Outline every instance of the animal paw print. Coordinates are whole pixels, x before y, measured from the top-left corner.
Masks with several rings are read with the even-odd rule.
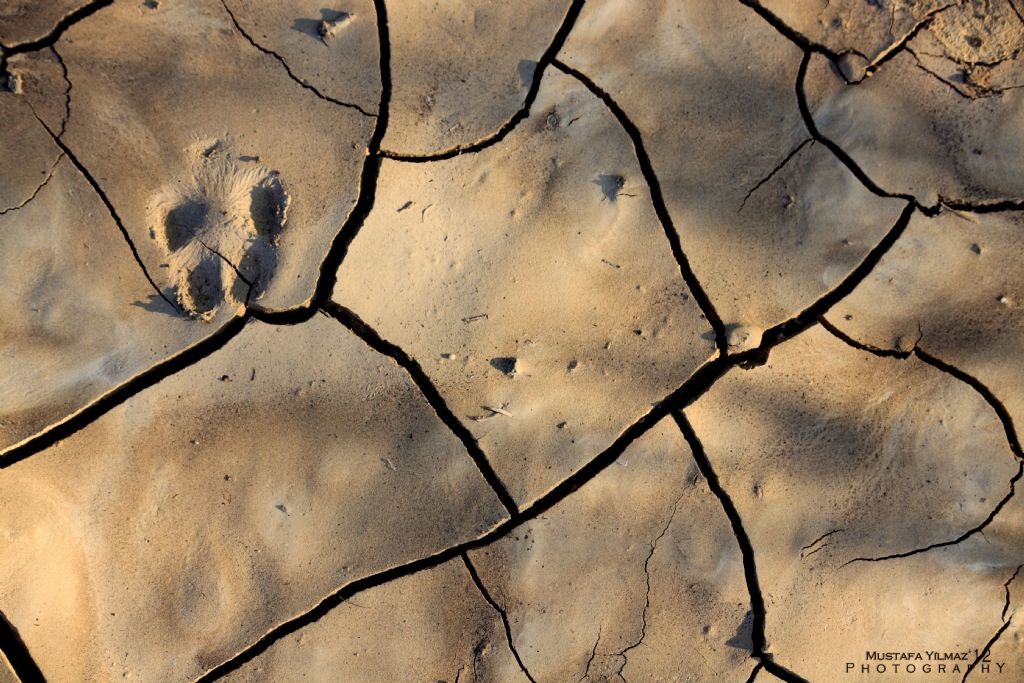
[[[190,180],[165,189],[156,197],[151,208],[151,233],[166,252],[171,281],[179,305],[192,316],[207,321],[212,319],[221,305],[226,302],[238,307],[246,304],[249,298],[263,292],[276,267],[278,238],[285,226],[290,199],[277,173],[249,162],[243,166],[228,153],[220,140],[197,144],[193,150],[193,172]]]

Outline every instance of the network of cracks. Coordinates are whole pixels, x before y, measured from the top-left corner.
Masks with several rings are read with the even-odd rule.
[[[1011,0],[815,3],[743,0],[629,4],[598,0],[448,7],[368,0],[333,9],[224,0],[19,4],[0,19],[0,104],[5,114],[0,263],[7,274],[0,425],[0,644],[11,680],[176,680],[687,681],[973,680],[1024,674],[1019,616],[1024,510],[1014,494],[1024,463],[1015,424],[1024,409],[1019,265],[1024,257],[1018,127],[1024,20]]]

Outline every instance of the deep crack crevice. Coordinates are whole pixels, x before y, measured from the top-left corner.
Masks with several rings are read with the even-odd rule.
[[[806,52],[816,52],[825,56],[835,63],[841,55],[822,45],[813,41],[801,33],[790,27],[776,14],[756,0],[739,0],[740,3],[752,10],[784,37],[792,42]]]
[[[1004,584],[1004,588],[1006,595],[1004,607],[1001,614],[1001,619],[1006,620],[1006,612],[1008,611],[1011,604],[1011,598],[1009,586],[1016,578],[1022,568],[1024,568],[1024,565],[1019,565],[1016,569],[1014,573]]]
[[[505,610],[493,599],[480,578],[474,566],[465,552],[461,552],[461,557],[475,584],[481,594],[491,607],[499,614],[503,624],[508,646],[523,673],[531,683],[537,683],[534,679],[523,662],[514,645],[510,624]]]
[[[704,478],[712,494],[718,499],[729,522],[741,553],[745,579],[749,595],[753,620],[751,637],[753,646],[751,656],[757,658],[763,658],[766,643],[765,630],[766,609],[758,579],[753,547],[743,525],[738,511],[730,496],[724,489],[705,452],[702,444],[685,415],[680,410],[673,410],[672,415],[691,450],[699,471]]]
[[[64,158],[65,154],[62,150],[55,160],[51,165],[44,179],[33,191],[30,196],[17,205],[0,210],[0,217],[10,212],[21,209],[34,199],[38,194],[49,182],[55,173],[59,162]]]
[[[288,76],[301,87],[310,91],[319,98],[337,105],[355,110],[367,117],[376,117],[377,115],[366,111],[358,105],[341,101],[324,94],[313,85],[295,75],[285,60],[275,52],[260,45],[241,27],[234,14],[227,5],[225,0],[220,1],[230,17],[233,25],[246,40],[255,48],[261,52],[276,59],[285,70]]]
[[[737,209],[737,213],[741,212],[749,198],[763,185],[767,182],[778,172],[808,143],[813,144],[815,141],[812,137],[804,140],[798,145],[766,176],[748,191],[741,203],[740,207]]]
[[[529,116],[530,110],[539,92],[544,71],[555,59],[576,22],[584,4],[584,0],[572,0],[559,28],[550,44],[537,62],[530,87],[520,108],[503,124],[494,132],[475,142],[456,146],[444,151],[425,155],[408,155],[386,150],[381,150],[381,156],[398,161],[421,163],[449,159],[464,154],[478,152],[500,142],[525,119]]]
[[[430,556],[417,559],[404,564],[354,581],[329,595],[311,609],[275,627],[247,648],[198,679],[195,683],[211,683],[234,671],[269,649],[273,644],[306,626],[317,621],[349,598],[363,591],[411,574],[431,568],[458,557],[464,552],[489,545],[503,537],[523,523],[535,519],[559,503],[617,460],[627,448],[673,410],[685,406],[704,391],[737,361],[717,358],[699,369],[682,385],[625,430],[610,446],[538,499],[489,532],[476,539],[450,547]]]
[[[586,664],[584,673],[577,683],[581,683],[588,678],[590,669],[593,662],[597,655],[597,651],[602,635],[603,628],[600,624],[598,635],[589,658]]]
[[[293,308],[275,311],[271,311],[255,306],[247,307],[253,317],[265,323],[277,325],[295,325],[310,319],[327,301],[331,295],[337,280],[337,272],[348,251],[349,247],[370,214],[374,206],[381,165],[380,146],[388,125],[392,87],[390,62],[391,52],[387,12],[385,0],[374,0],[380,54],[381,94],[374,129],[367,148],[367,155],[361,172],[358,197],[354,206],[335,237],[320,267],[316,286],[312,297],[305,303]]]
[[[765,666],[759,662],[754,667],[751,671],[751,675],[747,677],[745,683],[753,683],[757,679],[758,675]]]
[[[924,29],[928,27],[938,14],[958,5],[959,1],[926,12],[904,36],[884,50],[869,64],[865,71],[865,75],[870,75],[876,72],[882,66],[904,50],[909,50],[908,43]],[[864,77],[854,82],[860,83]]]
[[[861,183],[868,191],[879,197],[903,199],[911,204],[925,216],[934,217],[940,214],[944,209],[956,212],[991,213],[1024,210],[1024,200],[1002,199],[984,201],[975,203],[949,198],[939,195],[937,202],[930,206],[922,205],[913,194],[889,192],[877,184],[842,147],[823,134],[818,128],[809,107],[804,85],[813,51],[807,48],[804,53],[799,67],[795,86],[800,114],[805,126],[814,140],[824,145]]]
[[[854,160],[851,156],[836,143],[822,134],[818,128],[808,105],[804,84],[812,55],[812,50],[805,50],[799,67],[795,86],[799,110],[805,126],[814,140],[818,141],[831,151],[834,156],[873,194],[880,197],[899,198],[907,201],[927,215],[932,216],[939,212],[940,207],[925,207],[919,204],[914,196],[909,194],[891,193],[878,186]]]
[[[6,657],[11,667],[21,683],[45,683],[45,678],[40,669],[32,657],[18,630],[8,619],[6,615],[0,612],[0,649]]]
[[[848,335],[828,321],[823,314],[817,318],[822,327],[845,343],[852,347],[872,354],[881,357],[888,357],[900,359],[904,359],[909,358],[913,351],[899,351],[892,349],[883,349],[859,342]]]
[[[65,111],[61,123],[60,131],[57,137],[62,137],[66,131],[67,125],[70,119],[71,92],[73,85],[70,80],[67,66],[63,58],[57,50],[55,46],[51,46],[51,50],[61,67],[62,71],[62,75],[67,87],[64,92],[64,107]]]
[[[125,226],[112,203],[100,185],[86,168],[71,151],[58,135],[56,135],[38,115],[34,113],[35,117],[57,145],[91,186],[107,209],[131,251],[136,262],[145,277],[157,294],[163,299],[176,311],[181,312],[180,307],[170,300],[166,295],[157,285],[149,273],[138,251]]]
[[[493,490],[510,515],[514,517],[519,513],[518,506],[493,468],[476,440],[465,425],[452,413],[438,390],[431,382],[419,363],[398,346],[384,339],[371,327],[352,311],[332,301],[327,301],[323,307],[323,311],[351,331],[374,350],[391,358],[408,373],[422,394],[440,419],[461,442],[477,466],[481,474]]]
[[[919,346],[908,352],[899,352],[879,350],[860,343],[853,339],[822,319],[822,326],[837,338],[852,347],[882,357],[889,357],[904,360],[913,355],[925,363],[971,386],[995,412],[1003,428],[1008,445],[1018,463],[1018,470],[1009,481],[1009,491],[996,505],[982,522],[954,539],[937,543],[903,552],[872,558],[861,557],[852,559],[842,565],[843,567],[856,562],[875,562],[908,557],[939,548],[957,545],[975,534],[983,531],[1014,496],[1016,484],[1024,475],[1024,454],[1011,416],[1005,406],[984,383],[978,379],[924,351]]]
[[[980,663],[986,659],[991,653],[991,649],[1007,629],[1015,613],[1011,613],[1009,618],[1007,618],[1007,612],[1011,604],[1011,597],[1009,587],[1019,574],[1024,565],[1019,565],[1013,574],[1003,585],[1006,594],[1004,606],[1000,617],[1003,621],[1002,625],[984,647],[978,654],[975,659],[967,668],[962,679],[962,683],[965,683],[969,675],[976,667]]]
[[[651,198],[657,217],[662,225],[681,274],[687,286],[715,334],[716,346],[721,354],[727,354],[727,336],[724,323],[694,272],[683,250],[678,232],[667,208],[659,179],[644,145],[641,132],[612,97],[587,76],[557,59],[552,59],[552,65],[577,79],[599,98],[612,113],[632,141],[634,152],[644,178],[650,189]]]
[[[873,60],[869,60],[866,55],[852,48],[837,52],[820,43],[814,41],[787,25],[780,17],[764,6],[757,0],[739,0],[740,3],[754,11],[784,37],[795,44],[806,53],[816,53],[825,56],[838,68],[840,60],[845,56],[856,55],[868,62],[861,77],[850,81],[843,70],[838,70],[848,84],[856,84],[862,82],[865,77],[874,73],[888,61],[907,48],[908,43],[922,30],[928,26],[938,14],[958,4],[954,3],[937,8],[925,13],[903,37],[895,41],[876,56]],[[890,24],[890,37],[894,38],[892,34]]]
[[[158,363],[114,388],[72,414],[42,431],[0,452],[0,469],[4,469],[44,450],[88,426],[111,410],[170,376],[179,372],[197,363],[223,347],[243,329],[249,318],[247,313],[231,320],[220,329],[201,341]]]
[[[4,68],[8,57],[18,54],[36,51],[51,47],[59,40],[65,31],[75,24],[89,17],[99,10],[112,4],[114,0],[93,0],[62,17],[55,25],[47,35],[35,40],[9,46],[0,45],[0,54],[4,60],[0,64],[0,73]]]
[[[685,415],[679,410],[673,410],[672,414],[691,450],[699,471],[704,478],[711,492],[719,501],[729,521],[742,556],[744,575],[748,590],[753,618],[751,638],[752,642],[751,657],[756,658],[761,666],[777,677],[788,683],[808,683],[802,677],[774,662],[771,654],[765,651],[766,643],[765,629],[766,619],[766,607],[759,583],[752,544],[743,526],[741,517],[730,496],[724,489],[705,452],[702,444]]]
[[[893,226],[852,271],[837,285],[795,316],[765,331],[758,347],[730,357],[744,356],[745,367],[762,365],[766,362],[771,348],[787,340],[811,327],[831,308],[851,293],[874,269],[882,258],[902,235],[908,226],[915,209],[914,204],[908,203]]]

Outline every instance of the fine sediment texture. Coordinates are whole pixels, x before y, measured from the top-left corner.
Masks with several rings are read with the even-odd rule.
[[[443,683],[684,680],[808,683],[923,678],[940,683],[1024,678],[1024,502],[1021,281],[1024,7],[1018,0],[711,0],[567,0],[514,3],[347,0],[340,4],[238,0],[14,0],[0,4],[0,542],[0,681],[435,681]]]

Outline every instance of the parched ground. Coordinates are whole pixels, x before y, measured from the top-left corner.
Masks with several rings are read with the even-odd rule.
[[[0,682],[527,682],[1024,681],[1024,505],[1015,492],[1024,470],[1018,424],[1024,424],[1024,128],[1024,3],[1019,0],[167,0],[0,0],[0,652]]]

